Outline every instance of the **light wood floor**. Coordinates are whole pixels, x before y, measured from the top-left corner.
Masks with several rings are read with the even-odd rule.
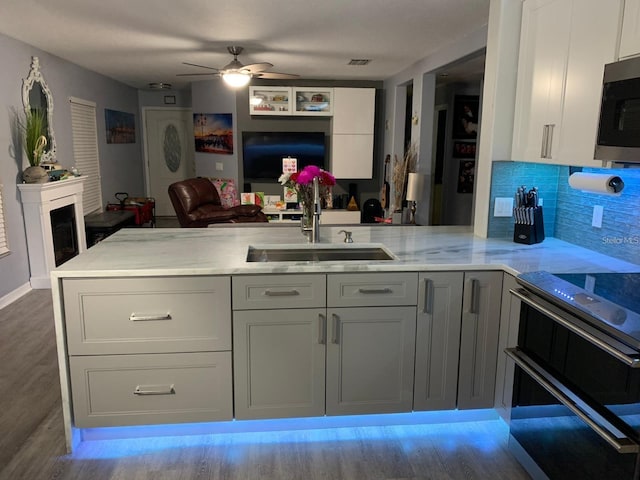
[[[65,455],[50,290],[35,290],[0,311],[0,480],[147,480],[225,479],[278,480],[369,480],[465,480],[484,479],[522,480],[530,479],[506,449],[507,427],[500,421],[492,421],[426,425],[344,428],[282,432],[240,433],[119,440],[86,441],[71,455]]]

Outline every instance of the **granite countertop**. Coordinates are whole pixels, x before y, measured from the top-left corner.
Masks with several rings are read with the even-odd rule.
[[[321,243],[315,246],[355,247],[381,243],[398,258],[391,261],[291,262],[245,262],[248,246],[281,246],[310,247],[297,226],[244,226],[228,226],[203,229],[165,229],[133,228],[123,229],[53,271],[52,277],[65,277],[240,274],[368,272],[458,270],[503,270],[515,275],[530,271],[545,270],[553,273],[640,272],[640,265],[623,261],[553,238],[547,238],[541,244],[523,245],[500,239],[486,239],[474,236],[469,227],[369,226],[325,226],[321,228]],[[345,228],[353,232],[354,244],[343,244],[344,235],[337,233]]]

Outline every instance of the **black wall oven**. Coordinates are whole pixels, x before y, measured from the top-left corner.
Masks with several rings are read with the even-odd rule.
[[[635,306],[640,290],[640,274],[551,275],[543,271],[519,276],[518,281],[522,287],[511,292],[521,300],[520,322],[517,346],[506,350],[515,363],[515,370],[510,425],[510,447],[533,478],[600,480],[640,479],[640,317]],[[606,297],[621,297],[625,302],[610,301]],[[627,282],[615,287],[611,282]]]

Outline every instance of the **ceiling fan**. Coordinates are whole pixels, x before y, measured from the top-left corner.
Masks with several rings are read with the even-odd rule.
[[[247,85],[253,77],[259,78],[278,79],[291,79],[298,78],[300,75],[265,71],[273,67],[272,63],[264,62],[244,65],[236,58],[245,50],[240,46],[228,46],[227,50],[234,57],[233,60],[222,68],[218,68],[184,62],[183,64],[212,70],[212,72],[204,73],[178,74],[178,76],[216,75],[221,77],[229,85],[235,87],[241,87]]]

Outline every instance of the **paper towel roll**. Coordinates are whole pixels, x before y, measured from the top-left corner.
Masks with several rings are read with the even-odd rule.
[[[619,195],[624,186],[624,183],[620,177],[615,175],[598,173],[577,172],[572,174],[569,178],[569,184],[572,188],[595,193],[600,193],[612,195]]]

